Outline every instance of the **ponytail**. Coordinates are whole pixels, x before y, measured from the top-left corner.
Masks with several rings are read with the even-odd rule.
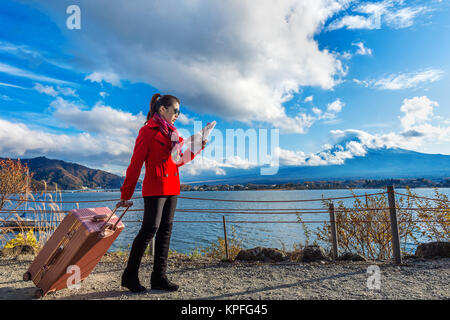
[[[156,106],[156,101],[162,96],[158,93],[157,93],[153,95],[150,103],[150,107],[149,111],[147,115],[147,123],[156,111],[157,113]]]

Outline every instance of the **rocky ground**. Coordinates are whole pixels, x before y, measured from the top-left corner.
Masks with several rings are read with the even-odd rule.
[[[236,299],[240,300],[255,299],[286,299],[290,300],[309,299],[450,299],[450,258],[432,259],[405,258],[402,265],[398,266],[388,263],[362,261],[314,262],[295,262],[287,261],[274,263],[264,262],[224,262],[203,258],[191,259],[181,256],[170,257],[168,278],[180,285],[180,291],[170,293],[149,289],[141,294],[134,294],[120,287],[120,277],[125,265],[125,257],[109,253],[100,262],[89,277],[82,282],[80,289],[65,289],[48,295],[41,299],[149,299],[153,300],[170,299]],[[36,288],[32,281],[24,282],[22,276],[32,261],[33,255],[21,255],[16,257],[4,257],[0,259],[0,299],[33,299]],[[149,288],[149,280],[152,267],[151,257],[145,257],[140,275],[142,284]],[[367,272],[379,268],[380,273],[378,290],[374,273]]]

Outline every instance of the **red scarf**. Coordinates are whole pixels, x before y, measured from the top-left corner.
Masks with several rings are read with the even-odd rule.
[[[152,117],[154,121],[158,124],[159,128],[159,130],[171,140],[172,144],[172,157],[175,163],[179,159],[181,152],[182,145],[179,140],[179,136],[178,131],[174,125],[162,117],[156,112]]]

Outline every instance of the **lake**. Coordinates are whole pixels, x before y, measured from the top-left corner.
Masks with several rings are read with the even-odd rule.
[[[293,214],[252,214],[232,213],[236,211],[241,211],[261,209],[280,212],[287,209],[325,209],[321,201],[309,202],[276,202],[264,203],[211,201],[179,198],[175,215],[170,248],[180,253],[189,253],[198,248],[208,246],[224,235],[222,216],[226,217],[228,238],[232,238],[232,226],[234,227],[236,237],[243,240],[243,247],[250,248],[257,246],[292,249],[295,244],[304,243],[305,237],[302,226],[298,223],[273,223],[277,221],[297,221],[297,216]],[[302,200],[351,196],[351,192],[345,189],[340,190],[256,190],[234,191],[197,191],[181,192],[180,196],[198,198],[259,201]],[[124,218],[125,228],[109,250],[126,249],[132,242],[140,227],[140,222],[133,221],[142,220],[143,212],[128,211]],[[86,192],[62,193],[62,201],[89,201],[120,199],[120,192]],[[329,221],[329,216],[328,212],[301,215],[304,221]],[[113,208],[116,202],[111,200],[106,202],[79,203],[79,208],[101,207],[106,206]],[[430,197],[434,198],[434,189],[424,189],[413,189],[417,195]],[[354,192],[358,195],[371,194],[385,191],[381,189],[355,189]],[[133,199],[134,204],[131,209],[144,209],[143,199]],[[61,210],[70,210],[76,208],[76,203],[63,203]],[[450,197],[450,188],[440,188],[438,191]],[[230,213],[221,213],[201,212],[206,210],[225,211],[233,211]],[[345,206],[351,206],[353,199],[344,199]],[[258,223],[233,223],[233,221],[258,221]],[[307,224],[311,230],[318,227],[322,224]],[[134,197],[141,197],[141,190],[136,190]],[[406,189],[397,189],[396,191],[406,193]],[[198,212],[182,212],[191,209]],[[29,214],[25,217],[33,219],[33,215]],[[185,222],[187,221],[209,221],[207,222]],[[29,206],[36,205],[29,202]]]

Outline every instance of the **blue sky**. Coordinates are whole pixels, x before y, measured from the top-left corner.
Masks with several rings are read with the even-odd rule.
[[[123,174],[129,162],[136,135],[144,120],[153,93],[173,94],[180,98],[182,114],[176,125],[185,137],[195,132],[194,121],[208,122],[216,119],[216,130],[225,138],[227,129],[257,130],[279,130],[279,145],[270,145],[280,165],[318,165],[343,162],[353,156],[364,156],[370,148],[395,147],[427,153],[450,154],[450,63],[448,58],[450,50],[450,6],[448,1],[407,1],[393,0],[371,1],[330,0],[316,1],[146,1],[136,0],[123,7],[120,1],[20,1],[2,0],[0,7],[0,156],[28,158],[43,155]],[[185,167],[185,174],[198,176],[207,170],[223,176],[230,167],[246,168],[257,164],[242,156],[216,158],[216,151],[230,146],[230,141],[217,142],[214,136],[204,154]],[[80,29],[69,29],[66,23],[70,15],[65,10],[74,3],[80,7]],[[247,144],[245,156],[251,152]]]

